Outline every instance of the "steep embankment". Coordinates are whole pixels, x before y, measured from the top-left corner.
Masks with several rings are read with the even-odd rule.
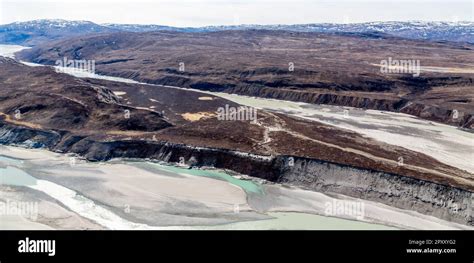
[[[473,192],[468,190],[403,176],[324,161],[293,156],[261,156],[229,150],[187,146],[180,144],[144,141],[122,141],[100,142],[77,136],[62,136],[58,133],[53,131],[39,131],[24,127],[16,127],[0,123],[0,143],[7,144],[17,144],[36,147],[40,146],[55,151],[77,153],[92,161],[107,160],[114,158],[147,158],[169,162],[184,163],[193,166],[207,166],[231,170],[273,182],[295,185],[306,189],[328,193],[337,193],[382,203],[404,209],[412,210],[446,220],[474,226],[472,211]]]
[[[250,87],[225,89],[224,92],[233,93],[243,95],[307,103],[354,107],[357,108],[406,113],[411,115],[438,122],[470,129],[474,129],[474,113],[472,112],[470,103],[474,100],[474,87],[458,88],[465,92],[461,100],[461,93],[456,96],[460,99],[450,98],[451,101],[459,101],[459,104],[467,104],[454,107],[446,105],[441,101],[443,94],[439,94],[436,103],[426,100],[416,102],[417,100],[416,95],[413,102],[408,97],[410,96],[402,97],[394,96],[390,94],[374,94],[362,93],[356,94],[352,92],[332,92],[302,91],[287,89],[257,88]],[[430,91],[427,91],[426,97],[430,97]]]

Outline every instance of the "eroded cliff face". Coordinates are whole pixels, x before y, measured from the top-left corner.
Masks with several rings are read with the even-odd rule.
[[[317,104],[322,104],[338,106],[343,106],[366,109],[386,111],[399,112],[419,117],[425,119],[459,127],[474,131],[474,114],[470,111],[462,107],[457,108],[452,105],[446,106],[431,105],[420,102],[413,102],[407,99],[390,96],[383,97],[366,96],[358,94],[342,93],[313,92],[284,89],[280,89],[256,87],[249,86],[243,87],[238,86],[226,89],[222,89],[222,91],[242,95],[259,97]]]
[[[225,149],[194,147],[181,144],[137,140],[123,141],[97,141],[89,137],[75,135],[54,131],[41,131],[24,127],[20,127],[0,122],[0,143],[20,145],[28,147],[45,148],[53,151],[75,153],[91,161],[105,161],[114,158],[144,158],[174,163],[183,163],[192,166],[206,166],[229,170],[274,182],[292,185],[311,190],[326,193],[336,193],[382,203],[399,208],[411,210],[446,220],[468,225],[474,225],[472,210],[474,202],[474,193],[468,190],[434,183],[403,176],[312,159],[290,156],[262,156]]]
[[[439,122],[463,128],[467,131],[474,132],[474,115],[468,111],[457,109],[449,109],[430,105],[426,105],[419,103],[409,103],[397,110],[400,112],[416,116],[422,118]]]
[[[8,144],[19,145],[32,148],[43,148],[52,149],[52,147],[58,143],[61,138],[61,134],[57,132],[53,131],[44,131],[6,124],[0,121],[0,144]]]
[[[337,164],[302,158],[291,157],[294,162],[293,166],[283,165],[277,182],[285,184],[290,184],[314,191],[328,193],[337,193],[362,199],[374,201],[396,207],[415,211],[447,220],[464,224],[473,225],[473,216],[474,194],[466,190],[392,174],[368,170]],[[279,162],[288,163],[287,158],[282,158]]]

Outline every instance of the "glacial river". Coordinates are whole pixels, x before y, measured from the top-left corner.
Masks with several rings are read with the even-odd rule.
[[[108,229],[123,230],[170,230],[191,229],[195,230],[216,229],[373,229],[393,229],[395,228],[370,223],[305,213],[283,212],[270,212],[265,214],[269,216],[269,219],[238,222],[218,225],[170,226],[155,226],[134,222],[120,216],[101,204],[104,200],[97,201],[85,196],[88,192],[80,193],[53,181],[56,181],[51,176],[49,180],[35,178],[30,173],[35,170],[50,171],[30,160],[14,158],[0,154],[0,186],[26,187],[43,193],[58,201],[67,208],[81,216],[94,222]],[[140,166],[146,165],[155,169],[155,174],[170,173],[166,176],[189,175],[193,176],[214,178],[214,180],[222,180],[242,189],[247,193],[264,194],[261,185],[251,181],[237,179],[221,171],[196,170],[147,162],[138,162]],[[88,163],[83,165],[77,164],[74,169],[83,169],[81,173],[87,173],[93,165],[98,170],[101,165]],[[133,166],[138,165],[136,161],[120,161],[121,165]],[[55,166],[59,167],[61,163],[52,163],[47,164],[53,170]],[[57,159],[49,157],[46,153],[42,158],[41,164],[46,162],[44,158]],[[69,176],[66,171],[62,170],[65,176]],[[41,150],[35,150],[37,154],[41,154]],[[64,160],[69,159],[64,156]],[[6,152],[6,148],[2,148]]]

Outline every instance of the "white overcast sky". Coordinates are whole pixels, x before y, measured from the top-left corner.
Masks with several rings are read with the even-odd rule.
[[[38,19],[88,20],[98,23],[118,23],[155,24],[175,26],[193,26],[247,24],[294,24],[327,22],[336,23],[349,23],[373,21],[404,21],[411,20],[434,21],[473,21],[474,11],[474,0],[336,0],[273,0],[174,0],[58,0],[0,0],[0,24]]]

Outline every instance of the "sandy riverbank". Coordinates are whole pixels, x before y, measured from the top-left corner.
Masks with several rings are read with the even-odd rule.
[[[382,225],[389,225],[404,229],[468,229],[469,227],[408,211],[394,208],[376,203],[340,196],[330,196],[320,193],[273,184],[261,184],[257,182],[244,181],[253,185],[245,187],[239,180],[232,182],[217,171],[192,170],[165,166],[154,163],[116,160],[105,163],[91,163],[65,155],[37,149],[29,149],[7,146],[0,146],[0,167],[15,167],[41,181],[53,183],[67,190],[60,189],[51,194],[55,199],[33,190],[45,190],[44,186],[31,186],[27,192],[35,193],[31,199],[45,202],[40,211],[45,220],[26,223],[19,221],[16,225],[9,223],[8,227],[28,228],[81,229],[109,228],[120,229],[132,227],[136,229],[339,229],[392,229]],[[324,216],[327,205],[336,201],[360,202],[364,204],[362,223],[348,214],[336,214],[337,218]],[[25,194],[24,188],[12,187],[9,195],[9,199],[17,199]],[[75,200],[67,200],[76,198],[72,192],[88,200],[85,205]],[[121,224],[115,224],[113,220],[118,220]]]

